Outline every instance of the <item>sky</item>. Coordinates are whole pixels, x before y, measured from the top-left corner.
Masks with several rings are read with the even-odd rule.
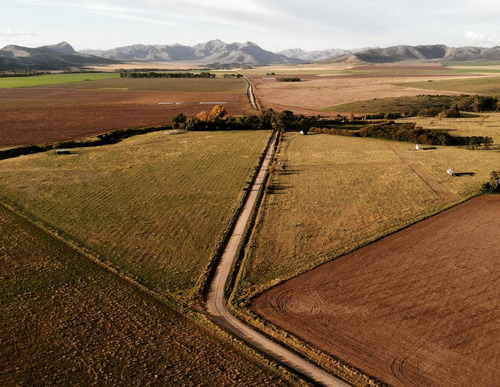
[[[88,49],[108,49],[135,44],[180,44],[189,46],[218,38],[227,43],[252,41],[267,50],[275,52],[292,48],[301,48],[307,51],[337,48],[348,49],[371,47],[386,47],[396,45],[445,44],[451,47],[472,45],[486,47],[500,45],[500,1],[495,0],[315,0],[56,0],[0,0],[0,48],[10,44],[32,47],[55,44],[65,40],[77,50]]]

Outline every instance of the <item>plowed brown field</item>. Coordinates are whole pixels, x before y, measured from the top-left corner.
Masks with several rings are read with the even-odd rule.
[[[253,301],[253,308],[264,318],[311,343],[320,349],[341,359],[394,386],[442,386],[459,385],[490,386],[497,385],[500,378],[500,247],[497,240],[500,229],[500,196],[482,196],[471,200],[290,280],[264,293]]]
[[[249,114],[252,112],[245,93],[176,92],[120,90],[83,90],[60,88],[24,88],[20,89],[0,89],[0,146],[8,146],[51,143],[57,141],[77,139],[121,129],[153,126],[170,125],[171,118],[181,112],[189,116],[195,116],[199,111],[212,109],[212,105],[200,105],[200,102],[228,102],[224,105],[230,115]],[[161,103],[174,103],[166,105]]]

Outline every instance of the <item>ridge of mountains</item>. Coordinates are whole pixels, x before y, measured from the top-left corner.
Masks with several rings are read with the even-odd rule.
[[[172,45],[147,45],[139,44],[106,50],[84,50],[77,52],[67,42],[36,48],[30,48],[14,45],[9,45],[0,49],[0,70],[50,70],[97,65],[103,65],[131,61],[156,62],[190,62],[208,65],[216,63],[223,64],[256,65],[309,63],[313,62],[326,63],[385,63],[408,62],[435,62],[500,61],[500,46],[488,48],[469,46],[455,48],[444,45],[423,45],[415,46],[401,45],[384,48],[367,48],[352,50],[334,49],[307,52],[301,49],[290,49],[275,53],[265,50],[253,42],[227,44],[219,40],[212,40],[205,43],[188,46],[178,44]]]
[[[116,62],[103,58],[76,52],[71,45],[66,42],[62,42],[58,44],[33,48],[14,45],[9,45],[0,49],[0,71],[23,70],[58,70],[73,67],[82,67],[92,65],[103,65],[115,63]]]

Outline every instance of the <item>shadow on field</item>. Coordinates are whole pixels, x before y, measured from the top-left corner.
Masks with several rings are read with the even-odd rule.
[[[286,176],[289,175],[294,175],[298,174],[301,170],[297,169],[287,169],[278,171],[276,172],[280,175]]]
[[[286,190],[287,190],[293,187],[290,185],[278,183],[271,183],[267,188],[267,193],[270,194],[284,194]]]
[[[476,173],[474,172],[457,172],[459,173],[455,173],[454,176],[458,177],[465,176],[475,176]]]

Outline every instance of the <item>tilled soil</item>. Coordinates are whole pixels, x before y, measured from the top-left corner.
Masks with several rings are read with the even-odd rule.
[[[0,89],[0,147],[50,143],[58,141],[78,139],[100,134],[114,130],[155,126],[170,125],[172,117],[182,112],[189,117],[194,116],[202,110],[210,111],[214,105],[200,105],[200,102],[228,102],[224,105],[229,115],[248,114],[252,113],[247,97],[244,93],[176,92],[117,90],[84,90],[40,88]]]
[[[498,239],[500,228],[500,196],[483,196],[477,197],[290,280],[267,291],[253,301],[253,308],[264,318],[311,343],[320,349],[339,358],[392,385],[398,386],[413,385],[443,386],[458,385],[492,386],[500,380],[500,250]]]

